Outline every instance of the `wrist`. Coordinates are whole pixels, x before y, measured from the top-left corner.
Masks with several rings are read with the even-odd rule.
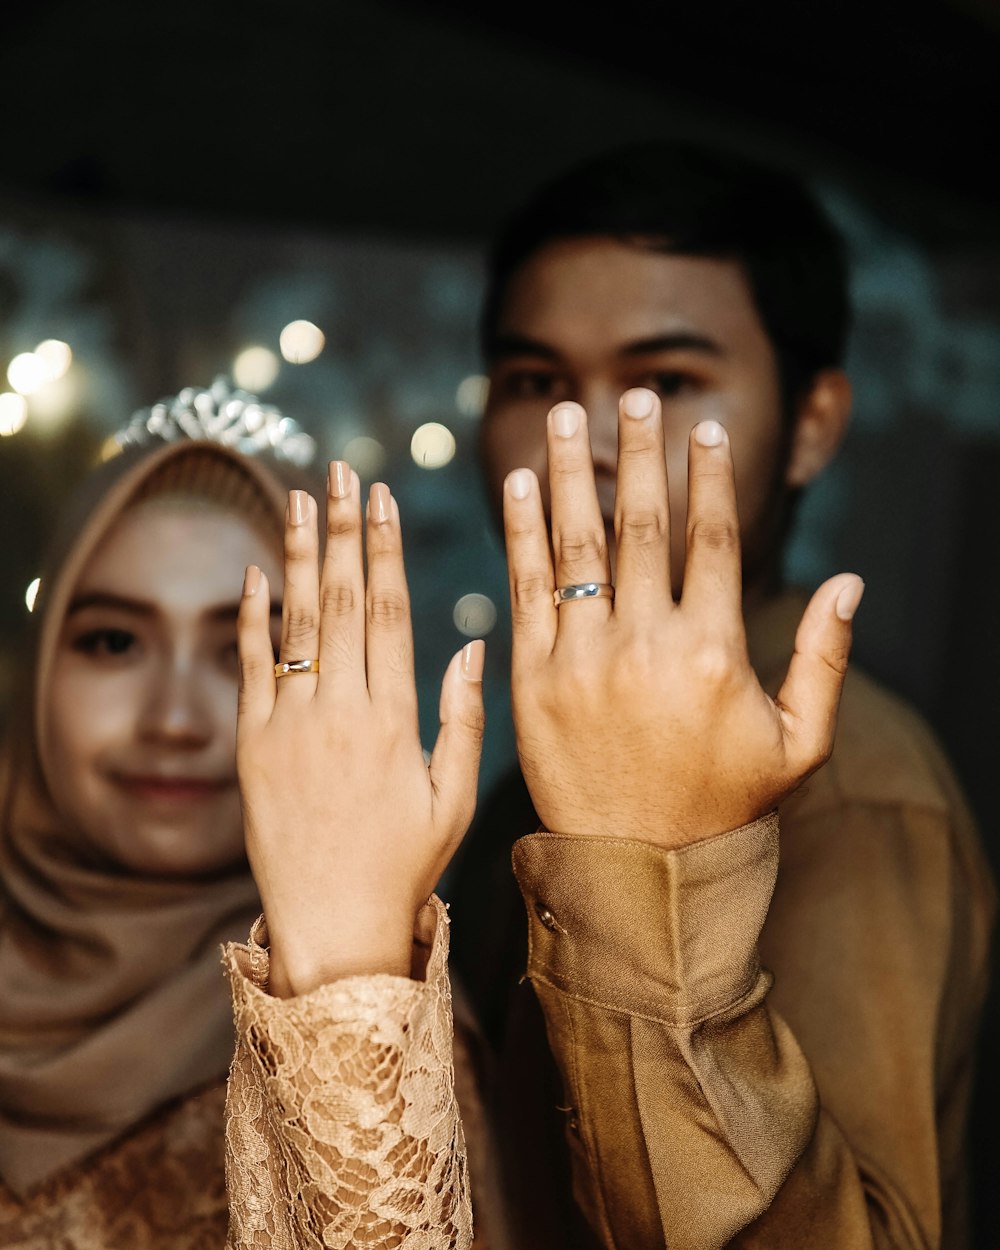
[[[413,961],[413,917],[387,916],[382,914],[377,917],[339,916],[336,923],[327,924],[308,930],[298,924],[294,933],[283,931],[281,926],[268,924],[271,938],[269,956],[269,991],[277,997],[285,998],[306,994],[322,986],[350,976],[390,975],[410,978]]]

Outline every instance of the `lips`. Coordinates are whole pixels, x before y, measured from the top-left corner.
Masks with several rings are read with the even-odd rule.
[[[235,784],[232,779],[210,779],[194,777],[128,774],[116,774],[113,779],[117,785],[132,797],[145,801],[175,803],[193,803],[215,797]]]

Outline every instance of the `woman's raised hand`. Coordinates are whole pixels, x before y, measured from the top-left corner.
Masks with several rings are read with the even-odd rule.
[[[689,438],[687,541],[682,594],[678,603],[671,596],[669,513],[661,409],[656,393],[640,388],[625,393],[620,404],[618,472],[615,517],[617,572],[615,595],[554,604],[555,587],[611,581],[605,528],[596,491],[585,411],[575,403],[558,404],[549,414],[548,447],[551,535],[536,477],[527,469],[514,470],[504,484],[504,517],[513,619],[512,703],[520,765],[544,827],[559,833],[633,837],[673,848],[737,827],[770,811],[830,754],[851,640],[851,620],[864,586],[855,574],[839,574],[818,587],[803,616],[786,678],[775,700],[765,694],[749,662],[743,625],[740,538],[732,457],[727,432],[714,420],[697,425]]]
[[[359,478],[343,461],[330,463],[324,555],[320,569],[316,502],[304,491],[291,491],[285,528],[285,567],[280,662],[319,659],[319,671],[276,675],[270,628],[270,594],[265,576],[253,565],[247,571],[238,629],[241,680],[237,736],[237,763],[249,860],[260,892],[271,941],[271,992],[289,996],[350,974],[410,974],[414,921],[466,831],[474,811],[484,720],[482,693],[483,642],[470,642],[451,660],[441,687],[439,735],[428,765],[420,743],[409,603],[397,504],[384,483],[371,486],[363,528]]]

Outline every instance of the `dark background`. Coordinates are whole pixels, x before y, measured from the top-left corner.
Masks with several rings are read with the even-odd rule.
[[[561,6],[512,2],[499,9],[455,3],[274,3],[182,0],[156,6],[104,0],[86,5],[36,2],[6,13],[0,55],[5,121],[0,159],[0,217],[20,240],[63,239],[111,258],[83,301],[117,300],[113,334],[123,364],[117,396],[125,408],[210,377],[213,335],[264,262],[283,246],[307,270],[311,255],[350,275],[359,326],[377,320],[405,363],[409,330],[391,316],[403,266],[379,256],[429,257],[466,275],[501,216],[537,181],[576,158],[622,140],[680,134],[732,145],[797,169],[847,209],[863,261],[854,356],[859,415],[842,458],[804,518],[796,567],[819,573],[858,567],[870,585],[858,627],[856,656],[925,711],[945,738],[976,807],[994,864],[999,862],[996,710],[1000,689],[997,496],[1000,483],[1000,209],[995,184],[1000,95],[1000,6],[985,0],[896,5],[875,2]],[[8,563],[22,579],[58,492],[123,411],[42,442],[0,440],[0,505]],[[466,431],[454,473],[413,481],[415,598],[430,610],[439,584],[461,565],[452,548],[456,500],[483,513],[473,474],[474,435]],[[1000,1244],[993,1179],[998,1169],[997,1007],[990,1004],[975,1121],[979,1247]],[[6,359],[25,347],[10,333],[16,296],[0,281],[0,327]],[[475,369],[474,336],[448,321],[449,353],[466,369]],[[481,518],[471,530],[499,587],[499,551]],[[321,419],[303,390],[294,394],[306,418]],[[355,361],[346,327],[339,342],[343,361]],[[499,684],[504,636],[490,658]],[[475,293],[455,279],[470,317]],[[510,750],[501,726],[498,753]]]

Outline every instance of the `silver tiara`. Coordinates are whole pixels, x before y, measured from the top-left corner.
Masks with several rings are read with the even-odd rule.
[[[185,387],[175,396],[165,398],[134,413],[127,424],[113,436],[120,446],[145,445],[157,439],[169,442],[184,438],[207,439],[251,455],[265,451],[301,467],[309,465],[315,457],[317,444],[294,420],[282,414],[278,408],[241,389],[232,388],[225,376],[219,375],[207,389]]]

